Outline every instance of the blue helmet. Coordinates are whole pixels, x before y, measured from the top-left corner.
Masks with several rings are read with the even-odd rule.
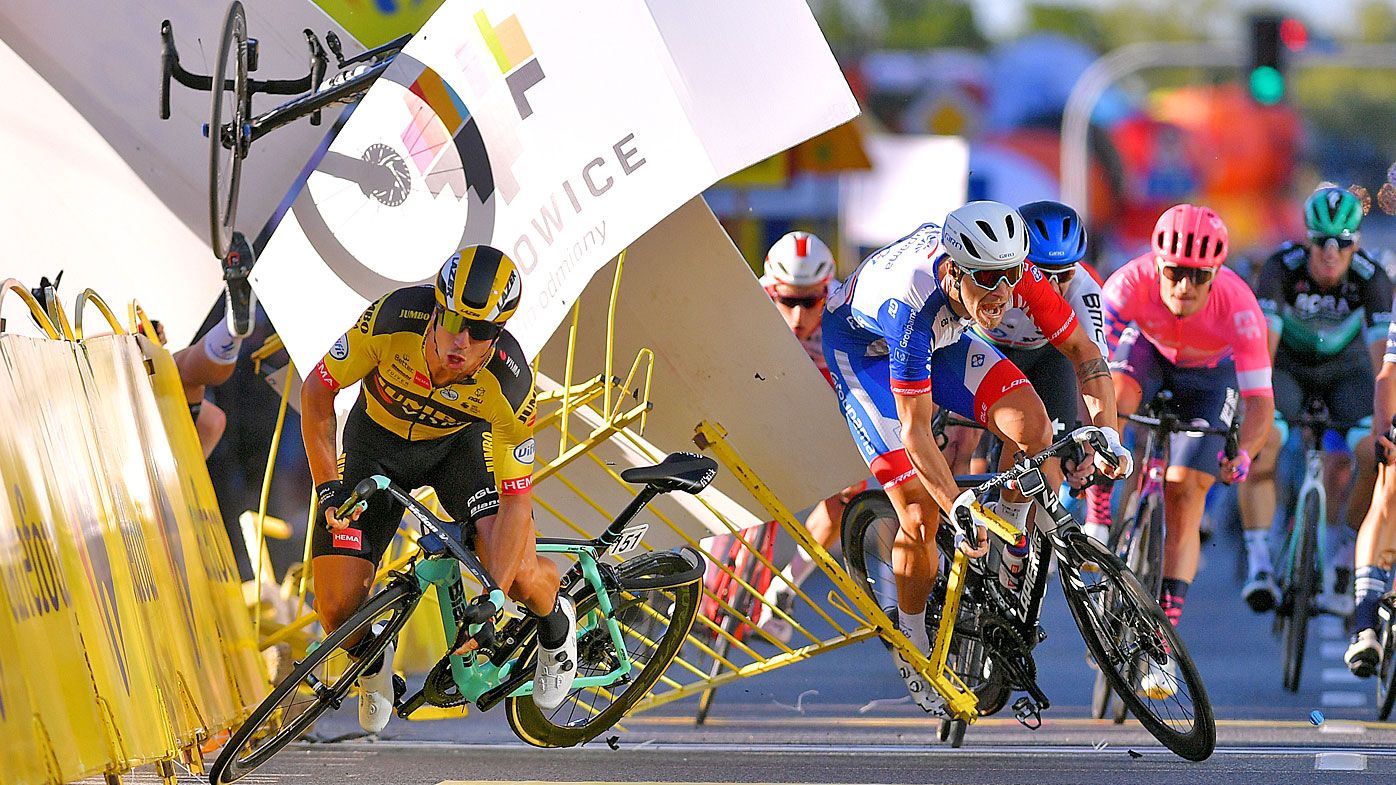
[[[1085,254],[1086,244],[1086,233],[1079,216],[1073,208],[1056,201],[1037,201],[1020,206],[1019,211],[1027,226],[1030,245],[1028,254],[1031,261],[1040,267],[1051,268],[1067,267],[1081,260]]]

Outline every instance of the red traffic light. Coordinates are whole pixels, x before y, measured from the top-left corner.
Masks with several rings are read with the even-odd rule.
[[[1280,24],[1279,35],[1281,42],[1291,51],[1299,51],[1305,48],[1308,42],[1308,34],[1305,25],[1296,18],[1286,18]]]

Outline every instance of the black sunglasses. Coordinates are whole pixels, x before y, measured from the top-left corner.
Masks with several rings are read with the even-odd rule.
[[[808,309],[812,309],[818,306],[824,302],[825,297],[817,295],[801,297],[793,297],[789,296],[775,295],[774,300],[781,305],[790,308],[802,307]]]
[[[1356,243],[1356,239],[1351,237],[1347,238],[1320,234],[1310,233],[1309,238],[1310,243],[1321,248],[1330,240],[1336,243],[1338,249],[1344,250],[1352,246]]]
[[[1021,278],[1024,266],[1020,263],[1016,266],[1004,269],[980,270],[969,270],[962,267],[956,266],[960,273],[971,277],[976,285],[986,290],[996,289],[1002,282],[1006,281],[1010,287],[1015,286]]]
[[[1198,268],[1175,265],[1160,264],[1160,270],[1163,276],[1172,282],[1178,283],[1184,280],[1189,280],[1195,285],[1199,286],[1209,283],[1217,273],[1217,268],[1208,267]]]
[[[440,327],[451,333],[458,334],[462,332],[467,332],[473,341],[484,341],[493,340],[499,336],[503,329],[503,325],[492,322],[468,319],[453,311],[438,310]]]

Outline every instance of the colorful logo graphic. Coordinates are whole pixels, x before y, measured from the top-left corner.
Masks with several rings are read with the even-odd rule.
[[[455,90],[432,69],[426,66],[407,87],[403,99],[411,113],[411,119],[400,135],[415,170],[435,197],[448,188],[457,199],[464,199],[468,187],[465,162],[474,154],[484,156],[483,144],[469,110]]]
[[[516,15],[511,15],[497,25],[491,25],[484,10],[479,10],[474,18],[486,45],[505,80],[521,119],[527,119],[533,111],[525,92],[542,81],[545,75]]]

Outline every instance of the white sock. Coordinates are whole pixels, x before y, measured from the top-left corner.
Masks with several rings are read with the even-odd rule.
[[[789,588],[783,589],[789,591],[799,588],[812,573],[816,566],[809,554],[801,546],[797,546],[796,551],[787,567],[782,571],[782,576]]]
[[[204,335],[203,348],[206,355],[213,362],[220,365],[227,365],[235,363],[238,357],[242,339],[232,336],[226,315]]]
[[[1243,534],[1248,560],[1248,572],[1253,575],[1261,571],[1268,571],[1272,570],[1272,564],[1268,541],[1269,533],[1267,529],[1246,529]]]
[[[1032,506],[1032,501],[1015,503],[1000,500],[997,504],[997,511],[1000,516],[1020,530],[1026,532],[1028,515]]]
[[[898,623],[899,630],[904,634],[917,649],[923,653],[929,653],[930,647],[929,637],[924,624],[925,609],[914,613],[899,607],[898,612],[899,616]]]

